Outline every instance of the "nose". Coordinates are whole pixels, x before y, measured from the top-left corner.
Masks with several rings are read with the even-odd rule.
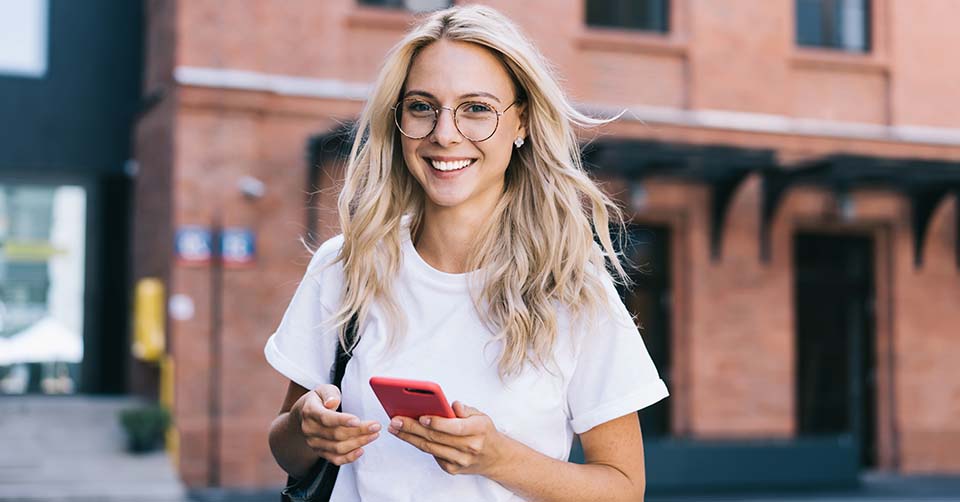
[[[441,146],[445,146],[458,143],[462,140],[462,136],[456,126],[454,118],[454,110],[448,107],[441,107],[438,112],[437,121],[431,136],[433,142]],[[450,113],[444,113],[445,111]]]

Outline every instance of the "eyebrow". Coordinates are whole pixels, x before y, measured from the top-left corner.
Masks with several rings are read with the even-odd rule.
[[[456,99],[461,99],[473,97],[488,97],[493,99],[502,104],[499,98],[489,92],[478,91],[470,93],[463,94]],[[435,96],[428,92],[420,90],[410,90],[404,94],[404,98],[414,95],[418,95],[430,98],[435,101],[439,101]]]

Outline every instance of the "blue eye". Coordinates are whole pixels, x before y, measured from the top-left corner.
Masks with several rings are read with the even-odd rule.
[[[472,113],[484,113],[492,111],[490,107],[484,104],[480,103],[470,103],[466,108],[465,112]]]
[[[432,107],[428,103],[421,101],[416,101],[408,104],[408,110],[418,112],[424,112],[431,111]]]

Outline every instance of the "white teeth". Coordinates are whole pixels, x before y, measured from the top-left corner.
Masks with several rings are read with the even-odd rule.
[[[447,162],[432,160],[430,161],[433,167],[438,170],[443,171],[451,171],[458,170],[464,168],[472,163],[474,159],[466,159],[464,160]]]

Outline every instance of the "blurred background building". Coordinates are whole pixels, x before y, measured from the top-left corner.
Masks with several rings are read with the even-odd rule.
[[[118,393],[126,390],[129,261],[132,181],[127,173],[132,167],[132,132],[142,90],[142,7],[133,1],[120,5],[38,0],[0,0],[0,285],[0,394]]]
[[[485,0],[518,22],[553,63],[577,106],[595,115],[626,114],[600,131],[584,131],[584,153],[592,171],[628,210],[630,253],[645,266],[623,298],[643,323],[642,335],[673,395],[642,414],[650,489],[850,484],[865,472],[960,474],[960,381],[954,367],[960,352],[960,68],[951,52],[959,42],[960,3],[944,0]],[[449,6],[449,0],[128,1],[98,9],[63,0],[0,1],[0,9],[22,16],[16,45],[0,44],[0,137],[1,343],[11,343],[29,329],[73,341],[74,351],[35,360],[1,360],[2,392],[121,392],[154,396],[162,379],[152,357],[130,357],[130,306],[136,280],[158,277],[165,288],[165,376],[177,426],[171,452],[183,480],[191,487],[256,488],[280,484],[282,475],[267,449],[266,428],[281,404],[286,382],[264,362],[261,348],[278,323],[310,257],[300,238],[314,245],[338,233],[334,200],[342,176],[345,130],[356,119],[382,58],[422,11]]]

